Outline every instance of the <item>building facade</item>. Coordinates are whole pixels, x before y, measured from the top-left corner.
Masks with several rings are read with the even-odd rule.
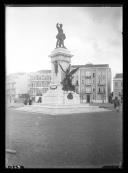
[[[74,74],[72,82],[76,87],[76,91],[80,96],[81,103],[84,102],[89,102],[87,103],[94,102],[100,103],[104,102],[108,102],[108,99],[111,92],[111,69],[110,69],[108,64],[95,64],[97,65],[91,64],[88,64],[84,65],[72,65],[71,68],[73,69],[79,67],[79,68],[75,74]],[[39,71],[27,74],[25,73],[19,73],[11,75],[8,76],[6,82],[6,94],[7,100],[13,100],[18,97],[22,94],[29,94],[29,96],[33,98],[33,100],[37,101],[40,96],[43,96],[44,92],[45,94],[49,88],[49,86],[51,82],[51,70],[43,70]],[[121,89],[117,91],[117,88],[115,88],[115,81],[117,81],[117,78],[113,80],[114,82],[114,91],[119,93],[120,92],[122,94]],[[118,78],[118,82],[122,80]]]
[[[123,77],[122,73],[118,73],[118,75],[117,73],[113,79],[113,98],[117,97],[121,100],[123,97]]]
[[[37,101],[38,96],[43,96],[44,92],[45,94],[49,88],[49,87],[51,80],[51,70],[42,70],[34,73],[30,73],[29,76],[29,94],[33,99],[33,100]]]
[[[15,74],[11,74],[6,77],[6,101],[10,103],[15,101],[17,99],[23,94],[29,93],[28,92],[28,74],[26,73],[13,73]]]
[[[109,94],[111,93],[111,69],[110,69],[108,64],[100,64],[94,65],[90,63],[91,64],[81,65],[73,65],[72,68],[76,68],[79,67],[78,71],[74,74],[73,82],[76,86],[77,84],[77,92],[80,94],[81,102],[86,102],[90,103],[91,102],[95,102],[99,103],[103,102],[107,103],[108,101]]]

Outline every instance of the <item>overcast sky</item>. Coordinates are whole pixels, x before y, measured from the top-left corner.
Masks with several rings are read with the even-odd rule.
[[[74,56],[71,63],[73,65],[77,64],[82,65],[90,62],[94,64],[109,64],[112,71],[112,77],[117,73],[122,73],[122,34],[122,7],[6,7],[6,70],[7,74],[18,72],[32,72],[44,69],[51,69],[50,59],[48,56],[54,49],[56,45],[56,36],[57,34],[56,23],[63,23],[63,30],[66,36],[65,45],[71,52]]]

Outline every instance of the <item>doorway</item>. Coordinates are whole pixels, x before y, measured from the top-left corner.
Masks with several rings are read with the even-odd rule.
[[[87,103],[90,103],[90,95],[88,93],[87,98]]]

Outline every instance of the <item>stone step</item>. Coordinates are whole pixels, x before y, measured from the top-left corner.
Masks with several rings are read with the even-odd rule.
[[[36,113],[44,113],[52,115],[59,114],[60,116],[60,112],[62,114],[80,113],[96,112],[106,111],[110,111],[110,110],[102,108],[101,108],[94,106],[78,107],[71,107],[73,106],[69,107],[71,106],[65,107],[56,107],[50,106],[52,107],[48,106],[37,106],[33,105],[35,106],[27,106],[19,108],[14,109],[18,111],[24,111]]]

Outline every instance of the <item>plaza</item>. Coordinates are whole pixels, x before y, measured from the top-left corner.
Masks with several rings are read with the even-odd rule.
[[[111,111],[75,114],[71,114],[62,116],[56,115],[52,116],[47,114],[26,112],[22,111],[17,111],[13,108],[8,109],[6,113],[6,149],[16,150],[16,154],[6,153],[6,166],[11,165],[21,165],[25,168],[94,168],[92,167],[99,168],[106,165],[119,165],[122,160],[122,110],[118,113],[111,107]]]
[[[105,19],[104,22],[95,22],[94,17],[97,12],[86,11],[92,9],[87,7],[70,7],[76,11],[73,16],[73,11],[66,7],[42,8],[31,8],[27,11],[23,10],[26,17],[18,16],[17,12],[22,13],[22,10],[15,11],[13,8],[7,10],[11,15],[12,19],[6,21],[14,21],[15,25],[9,22],[7,28],[13,28],[6,31],[8,40],[7,50],[8,73],[6,81],[6,148],[5,155],[6,153],[5,163],[7,168],[20,166],[26,168],[102,168],[105,166],[116,166],[121,167],[123,162],[122,155],[122,120],[122,107],[123,103],[116,99],[113,103],[112,97],[113,95],[111,85],[112,75],[121,69],[121,36],[117,34],[122,33],[121,28],[116,27],[115,18],[116,11],[120,14],[120,18],[118,22],[121,21],[121,9],[108,9],[107,16],[109,16],[109,23]],[[121,97],[123,91],[121,82],[118,89],[118,93]],[[12,35],[15,43],[22,43],[15,46],[9,41]],[[112,16],[108,15],[112,10]],[[116,28],[117,36],[113,26]],[[105,9],[100,11],[103,14]],[[117,86],[117,79],[114,85]],[[76,14],[83,14],[83,20],[82,16]],[[13,30],[15,34],[10,34]],[[72,16],[75,22],[72,22]],[[32,12],[29,15],[29,10]],[[39,10],[42,13],[38,14]],[[77,22],[77,16],[79,19]]]

